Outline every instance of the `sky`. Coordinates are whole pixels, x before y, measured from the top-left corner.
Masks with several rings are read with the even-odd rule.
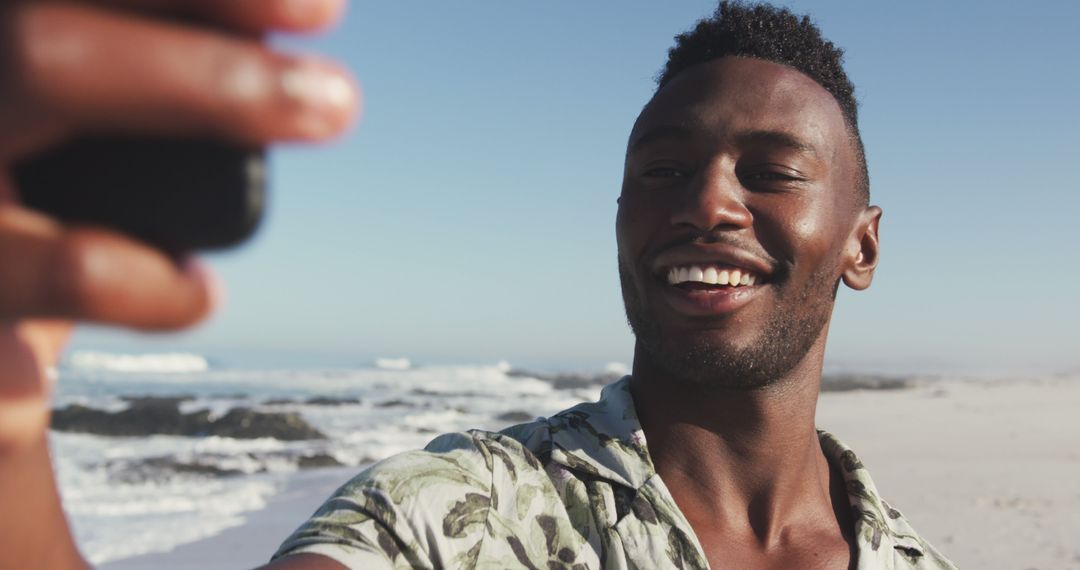
[[[552,369],[597,369],[612,361],[630,363],[633,341],[624,318],[616,268],[614,221],[626,140],[635,117],[652,93],[673,37],[716,8],[713,0],[551,2],[355,0],[343,24],[322,37],[274,39],[281,49],[329,54],[350,66],[364,87],[365,111],[359,126],[333,144],[274,149],[269,213],[254,241],[236,250],[207,257],[227,284],[227,303],[213,319],[193,332],[148,336],[86,327],[75,336],[72,348],[135,352],[183,351],[363,367],[377,357],[407,357],[418,363],[485,363],[506,360],[517,366]],[[881,265],[868,292],[841,291],[831,329],[826,365],[831,368],[875,372],[1039,373],[1080,369],[1080,318],[1077,213],[1080,208],[1080,64],[1079,3],[798,1],[782,3],[812,17],[827,37],[846,50],[846,67],[856,87],[872,182],[872,202],[883,207]]]

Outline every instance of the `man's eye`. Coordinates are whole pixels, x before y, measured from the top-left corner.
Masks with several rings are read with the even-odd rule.
[[[766,171],[756,172],[745,175],[746,180],[769,181],[795,181],[799,179],[790,175],[778,172]]]
[[[685,172],[672,167],[657,167],[646,170],[643,174],[644,176],[654,178],[676,178],[685,176]]]

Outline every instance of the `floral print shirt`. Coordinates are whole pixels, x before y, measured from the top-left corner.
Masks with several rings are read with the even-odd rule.
[[[497,433],[476,430],[439,436],[423,450],[404,453],[375,464],[338,490],[316,513],[284,542],[274,558],[300,553],[324,554],[351,569],[464,568],[491,569],[523,568],[534,570],[708,569],[702,546],[653,467],[630,393],[629,376],[605,387],[598,402],[581,404],[550,417],[511,427]],[[933,569],[955,567],[915,533],[900,513],[882,500],[857,456],[828,433],[819,432],[822,448],[828,460],[843,472],[854,514],[858,569]]]

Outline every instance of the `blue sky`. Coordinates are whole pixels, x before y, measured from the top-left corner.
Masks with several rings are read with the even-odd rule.
[[[213,354],[291,355],[334,364],[368,364],[374,356],[407,356],[420,363],[496,362],[551,368],[597,368],[610,361],[629,362],[632,346],[618,291],[613,224],[625,142],[633,121],[650,94],[673,37],[713,10],[713,1],[421,2],[354,2],[344,24],[323,38],[280,39],[282,48],[327,52],[351,66],[365,87],[366,111],[360,126],[334,145],[275,150],[271,210],[256,240],[236,251],[209,257],[228,285],[229,303],[212,321],[191,333],[150,337],[88,328],[77,334],[74,347],[130,351],[192,350]],[[827,357],[832,367],[882,371],[921,370],[991,372],[1066,370],[1080,366],[1080,317],[1077,221],[1080,199],[1079,34],[1080,4],[1061,1],[1026,8],[1012,2],[788,2],[796,11],[810,13],[829,38],[847,50],[847,66],[861,100],[861,124],[871,169],[873,201],[884,208],[882,265],[869,292],[841,292]]]

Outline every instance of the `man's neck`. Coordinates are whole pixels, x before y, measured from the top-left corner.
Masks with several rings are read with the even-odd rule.
[[[632,391],[654,465],[679,506],[699,536],[716,533],[756,543],[764,551],[779,543],[792,527],[837,527],[834,503],[839,479],[830,476],[830,468],[820,448],[814,419],[820,383],[822,351],[810,351],[810,357],[769,388],[754,390],[703,388],[666,376],[651,366],[651,361],[639,353],[635,357]]]

